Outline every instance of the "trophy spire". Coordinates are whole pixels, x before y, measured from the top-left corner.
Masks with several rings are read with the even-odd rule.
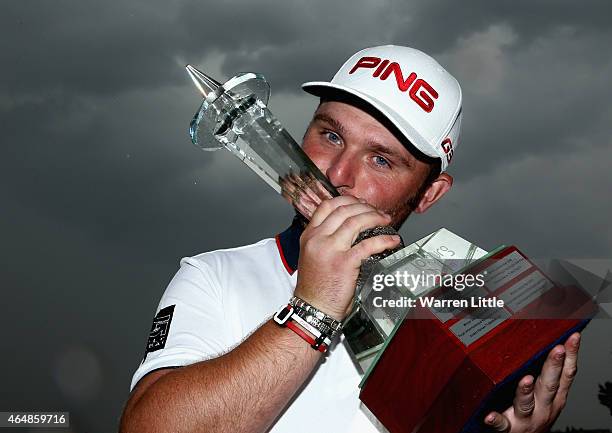
[[[309,158],[267,107],[270,91],[269,84],[261,74],[247,72],[239,74],[221,84],[191,65],[186,65],[187,72],[204,98],[198,111],[191,122],[189,131],[193,143],[204,151],[225,148],[241,160],[276,191],[286,196],[307,219],[311,217],[318,204],[323,200],[339,195],[338,191]]]
[[[188,64],[186,67],[187,72],[197,88],[201,93],[205,99],[211,92],[213,92],[218,89],[222,85],[212,78],[202,72],[196,68]]]

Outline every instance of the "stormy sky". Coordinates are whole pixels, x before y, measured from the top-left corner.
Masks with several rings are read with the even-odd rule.
[[[406,241],[413,241],[443,226],[489,250],[503,243],[516,245],[532,257],[611,258],[612,112],[611,4],[606,1],[515,1],[511,2],[431,0],[265,1],[126,0],[118,3],[84,0],[7,0],[0,8],[0,125],[2,148],[0,163],[3,356],[0,410],[70,410],[73,432],[113,432],[134,371],[139,364],[156,304],[182,257],[209,250],[246,244],[274,235],[288,225],[293,212],[277,195],[226,152],[203,153],[191,144],[186,129],[201,100],[182,69],[191,62],[221,81],[241,71],[261,71],[270,81],[273,93],[269,107],[297,138],[301,137],[318,100],[300,91],[302,81],[329,79],[350,54],[364,47],[390,43],[415,47],[431,54],[459,79],[464,93],[463,135],[449,172],[456,178],[452,192],[426,214],[411,217],[401,231]],[[612,417],[596,400],[597,383],[612,379],[611,321],[595,321],[585,333],[580,375],[558,426],[603,427],[612,425]]]

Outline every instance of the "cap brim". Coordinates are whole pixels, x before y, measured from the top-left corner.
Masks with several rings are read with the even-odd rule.
[[[392,123],[393,126],[420,152],[426,156],[432,158],[440,159],[440,155],[432,147],[418,132],[407,123],[405,119],[398,118],[388,106],[380,101],[352,88],[327,82],[314,81],[302,84],[302,89],[308,93],[319,97],[323,97],[339,93],[345,93],[361,100],[378,112]]]

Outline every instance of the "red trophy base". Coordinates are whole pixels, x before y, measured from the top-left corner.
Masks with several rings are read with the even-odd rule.
[[[500,315],[485,320],[467,315],[465,311],[448,314],[441,319],[426,307],[416,307],[399,326],[362,386],[360,399],[391,433],[427,432],[439,433],[477,432],[487,430],[482,420],[492,410],[502,411],[511,406],[518,381],[527,374],[537,376],[548,353],[555,345],[563,342],[574,332],[584,328],[594,313],[595,307],[587,294],[575,287],[557,287],[514,247],[507,247],[467,272],[474,274],[490,269],[505,260],[507,272],[493,283],[494,290],[487,289],[488,296],[495,296],[506,300],[506,307],[496,309]],[[539,292],[534,296],[529,290],[539,284]]]

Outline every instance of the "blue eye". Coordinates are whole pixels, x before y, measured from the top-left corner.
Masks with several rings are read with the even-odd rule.
[[[374,157],[374,161],[377,165],[381,166],[385,166],[389,167],[390,165],[388,161],[384,158],[378,155]]]
[[[332,142],[337,144],[338,143],[342,140],[340,138],[336,133],[332,132],[327,132],[327,136],[328,140]]]

